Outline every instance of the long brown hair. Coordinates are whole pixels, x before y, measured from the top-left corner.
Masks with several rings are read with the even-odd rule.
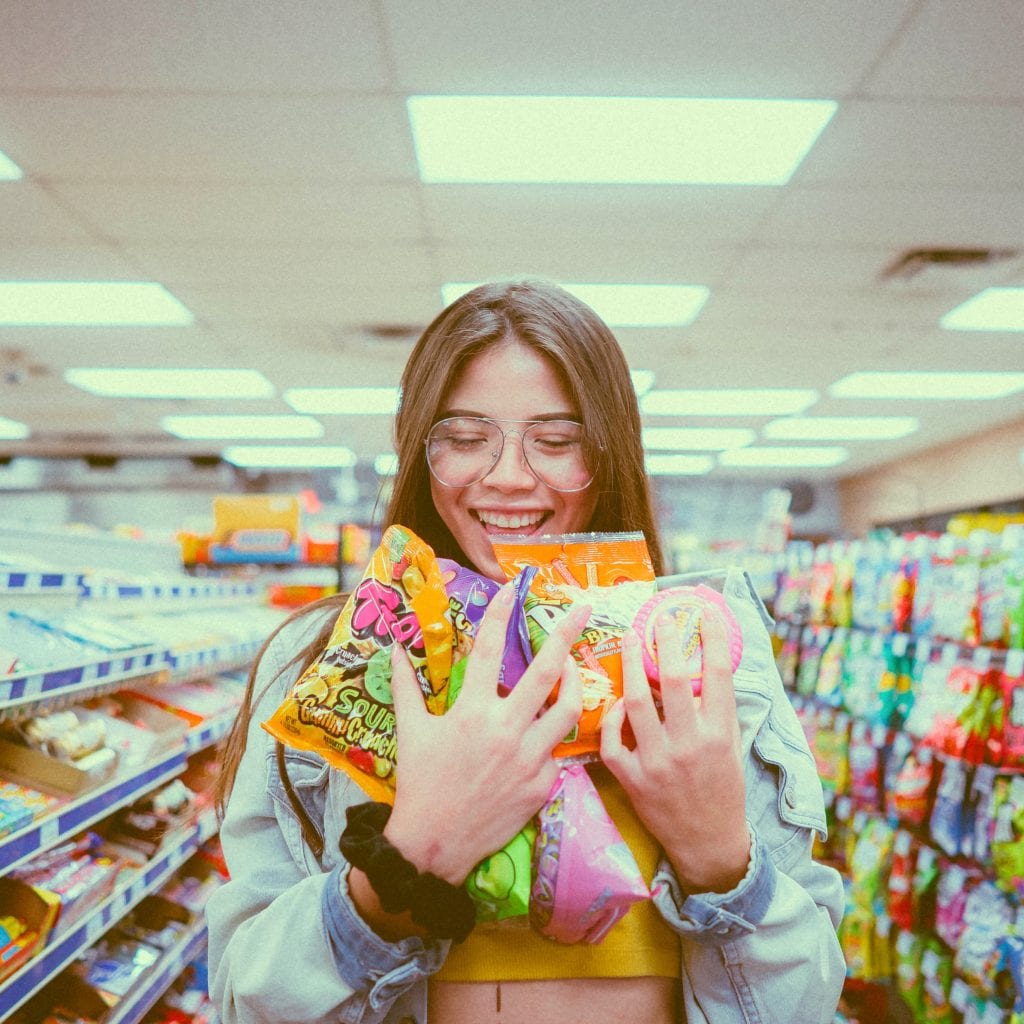
[[[626,360],[612,332],[590,307],[550,281],[532,278],[481,285],[460,297],[439,314],[425,330],[408,359],[401,381],[401,397],[395,424],[395,445],[399,467],[382,527],[400,523],[428,542],[437,555],[466,564],[468,560],[433,504],[423,442],[468,362],[483,350],[502,341],[515,340],[536,350],[552,362],[573,399],[584,431],[588,462],[594,467],[597,507],[588,529],[603,532],[642,531],[657,574],[663,573],[662,555],[643,457],[639,408]],[[223,812],[244,748],[253,705],[256,669],[276,630],[254,661],[242,707],[226,744],[216,793],[218,808]],[[287,664],[302,669],[312,663],[326,645],[334,619],[328,616],[317,637]],[[342,607],[343,595],[300,609],[297,616]]]

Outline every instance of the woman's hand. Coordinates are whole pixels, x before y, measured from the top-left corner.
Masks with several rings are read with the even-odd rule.
[[[679,627],[672,616],[662,615],[655,625],[662,703],[660,716],[643,668],[639,639],[633,631],[627,631],[623,648],[624,696],[608,713],[602,725],[601,758],[622,785],[643,823],[664,849],[684,889],[690,892],[729,891],[743,878],[749,863],[750,841],[745,818],[745,790],[740,739],[725,625],[716,614],[706,611],[700,625],[703,664],[702,697],[695,698],[684,664]],[[632,750],[623,741],[622,731],[627,717],[636,741]]]
[[[583,705],[578,670],[568,651],[589,617],[589,607],[574,608],[547,640],[511,693],[499,697],[497,683],[513,599],[511,586],[505,586],[492,601],[471,650],[462,689],[451,709],[440,717],[429,713],[407,656],[396,644],[393,653],[393,689],[399,750],[394,811],[385,831],[389,840],[422,871],[429,871],[454,884],[461,884],[478,861],[504,846],[543,805],[559,770],[551,752],[578,720]],[[558,678],[562,680],[557,699],[545,710],[545,704]]]

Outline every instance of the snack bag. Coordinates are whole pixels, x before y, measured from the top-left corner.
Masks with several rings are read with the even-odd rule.
[[[531,926],[540,934],[561,943],[598,944],[633,904],[651,896],[629,848],[603,806],[596,789],[583,765],[572,765],[562,769],[547,802],[538,815],[539,828],[535,845],[534,876],[529,909]]]
[[[497,921],[528,914],[533,877],[532,860],[538,829],[532,820],[500,850],[483,859],[466,879],[465,887],[476,906],[476,922]]]
[[[453,667],[464,659],[471,649],[474,638],[489,604],[500,588],[500,584],[449,559],[441,558],[437,560],[448,599],[448,613],[452,624],[453,640],[452,662]]]
[[[303,673],[281,705],[262,727],[287,746],[319,752],[330,764],[345,771],[374,799],[393,802],[397,751],[391,683],[390,648],[397,641],[408,651],[429,710],[438,715],[446,709],[454,637],[449,600],[438,561],[430,547],[406,528],[394,524],[385,533],[365,573],[341,611],[323,654]]]
[[[554,750],[554,756],[582,761],[598,757],[600,725],[607,710],[622,694],[621,644],[624,633],[630,627],[640,606],[656,593],[654,570],[642,533],[580,534],[534,538],[507,537],[494,545],[495,556],[508,578],[517,578],[517,612],[525,618],[534,654],[576,601],[592,605],[589,623],[571,650],[579,665],[583,691],[584,710],[575,728]],[[522,571],[536,569],[527,588],[520,586]]]

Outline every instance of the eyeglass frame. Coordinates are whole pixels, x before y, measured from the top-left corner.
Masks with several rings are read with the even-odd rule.
[[[467,487],[486,479],[499,463],[503,454],[505,442],[509,434],[517,433],[522,441],[526,432],[534,425],[564,422],[574,424],[582,429],[584,425],[580,421],[563,417],[553,417],[549,419],[499,420],[490,417],[467,415],[454,415],[444,417],[433,424],[423,441],[425,452],[425,459],[429,472],[437,482],[446,487]],[[431,464],[429,453],[430,437],[436,427],[450,420],[468,420],[492,424],[501,434],[501,444],[491,465],[481,476],[464,484],[457,485],[448,483],[440,477]],[[593,472],[587,483],[580,487],[567,489],[556,487],[546,482],[531,465],[524,444],[521,446],[523,462],[537,481],[559,493],[579,493],[589,488],[597,476]],[[525,430],[510,429],[505,431],[500,424],[504,421],[526,426]],[[604,445],[596,445],[596,451],[604,451]]]

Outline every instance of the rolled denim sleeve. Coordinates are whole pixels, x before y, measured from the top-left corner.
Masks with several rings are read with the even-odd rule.
[[[678,932],[696,942],[712,946],[719,945],[755,930],[766,914],[776,889],[777,873],[761,841],[751,830],[751,854],[746,874],[734,889],[726,893],[684,894],[670,866],[663,859],[653,881],[652,890],[655,903],[665,920]]]

